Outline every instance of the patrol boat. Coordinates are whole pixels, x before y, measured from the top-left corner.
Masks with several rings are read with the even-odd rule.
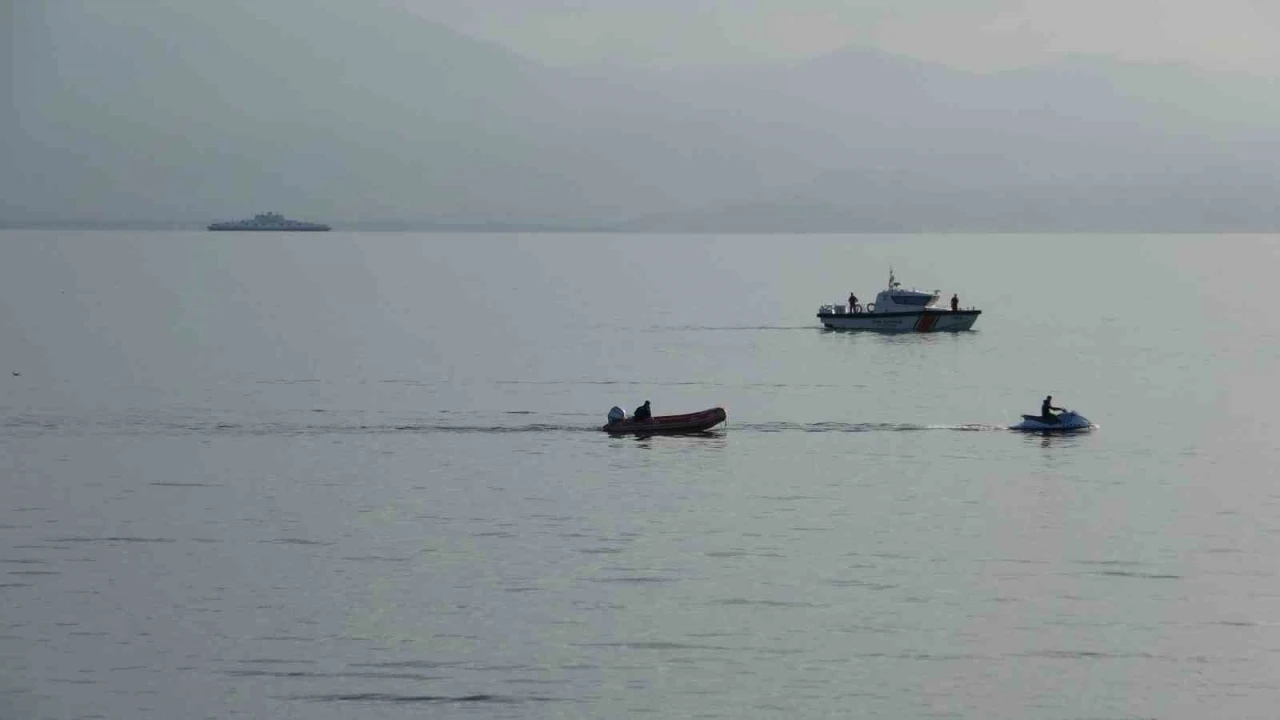
[[[268,212],[255,215],[253,218],[239,221],[217,222],[211,224],[206,228],[210,231],[260,231],[321,232],[331,230],[330,226],[324,224],[305,222],[288,219],[277,213]]]
[[[975,308],[953,309],[938,305],[940,290],[903,289],[891,270],[887,287],[877,294],[876,301],[865,306],[859,304],[849,307],[843,303],[821,306],[816,316],[826,329],[892,332],[968,331],[972,329],[981,311]]]

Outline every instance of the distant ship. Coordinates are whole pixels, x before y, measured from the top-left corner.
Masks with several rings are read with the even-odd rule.
[[[331,230],[330,226],[323,224],[298,221],[288,219],[277,213],[270,212],[255,215],[252,219],[226,222],[216,222],[208,226],[208,231],[295,231],[318,232]]]

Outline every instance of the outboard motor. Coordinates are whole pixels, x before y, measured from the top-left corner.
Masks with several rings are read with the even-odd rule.
[[[625,411],[617,406],[613,406],[608,413],[608,422],[611,424],[624,421],[626,417]]]

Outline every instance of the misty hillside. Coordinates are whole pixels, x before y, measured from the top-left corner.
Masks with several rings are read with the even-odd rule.
[[[289,13],[279,3],[219,2],[172,8],[142,0],[69,1],[14,7],[13,118],[2,126],[7,161],[0,169],[0,221],[12,223],[71,221],[202,223],[267,210],[336,223],[489,225],[726,231],[989,230],[1242,230],[1280,227],[1271,199],[1280,166],[1280,103],[1266,80],[1202,77],[1184,68],[1132,66],[1080,58],[1016,72],[980,75],[875,52],[849,50],[794,65],[733,70],[582,73],[551,69],[400,10],[357,3],[325,3],[323,12]]]

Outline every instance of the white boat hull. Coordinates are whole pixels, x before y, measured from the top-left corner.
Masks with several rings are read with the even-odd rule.
[[[929,309],[916,312],[905,312],[819,313],[817,317],[825,328],[841,330],[856,330],[886,332],[954,332],[971,330],[981,312],[980,310],[962,310],[954,311]]]

